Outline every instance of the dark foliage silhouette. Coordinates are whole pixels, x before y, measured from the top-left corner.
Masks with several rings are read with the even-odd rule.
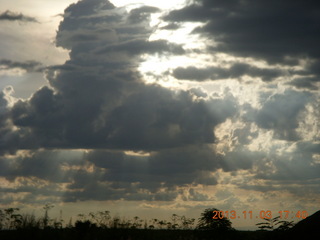
[[[225,217],[214,219],[213,217],[215,216],[214,212],[219,212],[219,210],[215,208],[207,208],[209,209],[205,209],[201,214],[201,217],[199,218],[197,228],[200,229],[214,230],[225,231],[233,230],[231,221]]]
[[[214,239],[263,240],[269,239],[278,240],[293,240],[303,236],[306,232],[310,233],[319,231],[320,211],[297,224],[291,229],[292,222],[283,221],[278,217],[266,220],[258,225],[260,229],[259,231],[239,231],[232,228],[230,220],[222,216],[217,219],[213,219],[214,214],[213,211],[219,211],[217,208],[211,208],[205,209],[201,214],[196,227],[193,226],[195,219],[173,214],[170,220],[163,220],[155,218],[150,220],[140,219],[137,215],[131,219],[117,216],[112,217],[109,211],[104,211],[92,212],[88,214],[79,214],[73,225],[71,218],[68,223],[64,224],[60,213],[60,218],[56,219],[49,217],[48,211],[52,208],[46,208],[47,204],[43,209],[45,210],[44,215],[37,217],[33,214],[20,214],[19,209],[15,208],[0,209],[0,239],[10,240],[19,239],[26,239],[30,238],[34,240],[42,239],[51,240],[57,239],[62,240],[71,240],[75,239],[80,240],[94,239],[99,240],[148,240],[174,240],[178,239],[183,240],[205,240]],[[260,231],[261,229],[270,231]]]
[[[289,229],[293,226],[294,226],[293,221],[289,222],[289,221],[282,220],[281,221],[280,216],[274,218],[268,219],[270,218],[266,218],[262,219],[265,221],[256,224],[260,230],[278,231],[285,231]]]

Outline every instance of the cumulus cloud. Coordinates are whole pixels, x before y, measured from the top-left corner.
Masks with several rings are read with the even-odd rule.
[[[71,5],[65,12],[65,17],[59,28],[57,36],[59,45],[71,49],[70,59],[65,65],[49,68],[47,76],[52,88],[44,87],[34,93],[30,100],[17,102],[10,111],[13,123],[20,128],[20,147],[29,148],[46,147],[107,148],[145,150],[153,150],[170,147],[179,147],[187,144],[204,143],[213,143],[215,139],[213,132],[215,126],[234,114],[236,110],[234,100],[228,96],[224,99],[193,101],[193,92],[187,91],[174,92],[156,85],[145,85],[136,69],[139,62],[139,54],[145,52],[152,53],[157,52],[162,53],[168,51],[172,54],[181,54],[182,49],[164,40],[149,42],[147,39],[150,34],[150,27],[144,23],[144,17],[141,22],[129,22],[131,14],[123,15],[123,9],[116,9],[112,4],[98,1],[90,4],[91,9],[87,9],[79,15],[80,7],[87,1],[82,1],[77,5]],[[74,37],[70,42],[70,36],[78,36],[80,29],[84,33],[91,34],[93,38],[78,39]],[[139,14],[154,12],[153,8],[137,9]],[[106,36],[110,33],[112,37],[103,38],[99,37],[100,28]],[[112,16],[110,21],[106,21],[105,10],[107,16]],[[91,29],[92,24],[96,24],[95,30]],[[137,58],[131,56],[132,53],[138,54]],[[79,20],[74,23],[75,18]]]
[[[1,102],[4,107],[5,120],[1,122],[1,129],[5,129],[6,134],[1,136],[0,148],[4,151],[1,163],[3,167],[2,176],[8,179],[27,178],[34,177],[59,184],[69,182],[64,197],[64,201],[121,199],[134,200],[173,200],[178,196],[177,187],[198,184],[217,185],[217,180],[212,176],[211,172],[221,167],[220,158],[208,144],[213,144],[216,140],[214,133],[215,127],[237,112],[237,103],[231,93],[219,98],[210,98],[198,89],[174,91],[155,84],[146,85],[137,69],[141,60],[141,54],[164,54],[179,55],[185,52],[180,45],[163,40],[148,41],[153,30],[149,24],[149,15],[159,10],[152,7],[139,7],[128,12],[123,8],[116,8],[110,2],[97,0],[83,0],[68,7],[65,11],[57,35],[57,45],[70,50],[70,58],[65,64],[48,67],[45,72],[50,85],[40,88],[29,99],[19,100],[12,106],[8,107],[6,101]],[[105,149],[101,152],[92,150],[78,166],[71,166],[58,159],[64,156],[46,150],[43,153],[42,149]],[[123,151],[129,150],[149,152],[149,158],[138,158],[127,156]],[[9,148],[12,153],[18,154],[20,149],[26,149],[32,151],[13,158],[7,158]],[[7,62],[5,64],[27,69],[36,66]],[[93,171],[87,169],[86,164],[92,167]],[[168,189],[165,194],[163,188]]]

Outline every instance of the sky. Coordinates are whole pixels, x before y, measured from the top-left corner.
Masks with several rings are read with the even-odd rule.
[[[0,6],[0,208],[18,207],[25,211],[39,209],[50,202],[67,217],[99,210],[106,210],[122,216],[139,216],[147,218],[169,218],[173,213],[198,218],[205,208],[217,208],[224,211],[235,210],[240,217],[231,221],[236,229],[253,228],[260,211],[270,210],[275,217],[279,211],[307,211],[310,215],[320,208],[320,109],[319,104],[320,70],[320,5],[319,1],[193,0],[152,1],[106,0],[15,0],[2,0]],[[241,212],[253,210],[254,219],[244,219]],[[300,220],[290,215],[294,221]]]

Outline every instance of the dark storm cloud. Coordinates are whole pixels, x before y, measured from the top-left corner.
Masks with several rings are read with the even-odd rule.
[[[209,143],[214,142],[215,137],[211,129],[215,126],[234,114],[236,110],[235,103],[232,98],[226,97],[224,99],[216,100],[194,102],[191,100],[192,92],[183,92],[174,96],[171,91],[162,89],[156,86],[152,87],[148,86],[145,90],[133,95],[120,107],[114,110],[110,116],[109,122],[114,128],[114,132],[109,138],[113,144],[120,146],[123,145],[129,149],[134,146],[138,149],[152,149],[156,146],[159,148],[182,146],[186,144]]]
[[[289,84],[299,88],[314,90],[318,89],[315,84],[319,82],[320,48],[317,46],[320,41],[320,5],[319,1],[292,1],[288,0],[282,1],[273,0],[269,1],[241,0],[224,1],[218,0],[195,0],[193,4],[187,6],[181,9],[172,11],[164,17],[164,20],[174,23],[189,22],[202,22],[203,25],[194,29],[193,33],[214,40],[212,44],[207,45],[207,51],[215,54],[220,52],[227,53],[233,56],[247,57],[264,60],[270,64],[299,65],[302,59],[312,60],[298,79],[294,79]],[[194,76],[196,80],[210,79],[223,78],[220,74],[229,76],[230,74],[220,69],[189,69],[179,68],[174,72],[178,79],[189,79]],[[253,67],[247,67],[243,73],[246,74],[260,77],[265,81],[270,81],[277,77],[282,75],[280,71],[273,69],[260,69]],[[316,75],[310,78],[308,75]]]
[[[215,142],[214,128],[237,113],[237,103],[231,92],[226,92],[224,97],[212,98],[200,89],[174,91],[154,84],[148,85],[144,83],[138,70],[142,54],[184,54],[183,47],[163,40],[147,41],[153,30],[149,25],[148,16],[158,9],[147,7],[142,7],[127,13],[124,8],[118,9],[108,2],[84,0],[72,5],[66,9],[57,34],[57,45],[70,50],[70,58],[64,65],[47,67],[45,73],[51,87],[43,87],[35,92],[29,99],[17,101],[13,106],[9,106],[4,93],[1,103],[3,119],[0,128],[5,134],[1,136],[0,147],[3,155],[0,161],[2,177],[12,180],[19,178],[35,178],[53,182],[57,184],[68,183],[66,192],[63,197],[63,201],[120,199],[133,200],[156,200],[167,201],[175,199],[180,194],[176,191],[179,186],[196,184],[216,185],[217,181],[210,173],[223,166],[221,157],[206,145]],[[62,155],[42,149],[95,149],[74,164],[64,160]],[[121,151],[131,150],[149,152],[150,156],[146,157],[128,156]],[[30,149],[27,153],[8,158],[8,153],[19,153],[18,149]],[[92,170],[88,171],[87,166],[91,166]]]
[[[145,85],[142,80],[137,70],[141,53],[176,54],[183,54],[183,49],[177,45],[161,40],[148,42],[148,38],[151,32],[148,22],[144,20],[140,23],[131,23],[129,19],[131,15],[113,7],[110,3],[98,1],[90,2],[90,8],[80,11],[85,1],[81,1],[78,5],[71,5],[65,12],[65,17],[59,28],[57,35],[58,45],[70,48],[70,59],[63,66],[55,66],[47,69],[47,77],[52,88],[44,87],[35,92],[29,100],[19,101],[12,107],[10,116],[13,123],[21,129],[14,131],[14,136],[19,136],[18,141],[4,142],[2,148],[8,148],[13,144],[18,148],[34,149],[40,147],[75,148],[104,148],[146,150],[153,150],[165,148],[180,147],[187,144],[212,143],[216,140],[212,129],[236,113],[236,103],[234,98],[230,95],[220,99],[194,101],[195,91],[187,91],[174,92],[168,89],[155,85]],[[156,9],[140,8],[136,12],[147,14]],[[88,34],[93,37],[76,38],[80,32]],[[108,16],[114,16],[110,21],[106,21],[104,13]],[[95,19],[94,29],[91,16]],[[127,30],[135,31],[123,31],[123,26]],[[73,23],[76,18],[79,22]],[[75,23],[75,29],[71,28]]]
[[[31,22],[38,22],[35,18],[23,15],[22,13],[18,13],[8,10],[0,14],[0,21],[14,21]]]
[[[320,5],[318,1],[308,1],[307,5],[305,1],[293,1],[288,0],[280,2],[276,0],[266,1],[261,1],[247,0],[243,1],[237,0],[230,1],[210,0],[197,0],[195,4],[182,9],[173,11],[166,16],[164,20],[177,21],[202,21],[207,23],[194,31],[204,34],[208,34],[214,38],[218,45],[214,50],[227,52],[241,56],[262,58],[272,62],[283,62],[287,56],[298,57],[308,56],[319,59],[320,55],[318,44],[320,37],[319,31],[320,23],[320,18],[319,14]]]
[[[234,63],[231,67],[227,68],[215,67],[200,68],[194,67],[189,67],[185,68],[181,67],[174,69],[173,76],[178,79],[192,80],[201,81],[210,79],[215,80],[233,78],[238,78],[242,77],[246,75],[252,77],[258,77],[265,81],[271,81],[278,77],[284,75],[284,71],[279,69],[267,69],[255,67],[248,64],[240,63]]]
[[[279,139],[293,141],[299,140],[300,138],[296,131],[299,125],[299,115],[305,108],[306,104],[312,100],[311,94],[307,92],[302,92],[287,90],[282,94],[276,94],[272,96],[265,96],[268,100],[261,99],[263,104],[262,108],[256,112],[255,121],[258,126],[265,129],[269,129],[274,130],[274,137]]]
[[[197,4],[193,4],[180,9],[171,11],[168,15],[164,17],[164,20],[168,21],[183,22],[200,22],[205,21],[211,18],[212,16],[212,11],[210,8],[206,8],[202,5]]]
[[[28,72],[39,72],[43,70],[43,67],[41,63],[36,61],[31,61],[33,60],[22,62],[18,61],[14,61],[6,59],[0,59],[0,70],[6,69],[5,70],[9,69],[13,69],[18,68],[24,70]]]
[[[104,147],[125,149],[148,150],[182,146],[187,144],[206,143],[213,143],[215,139],[212,129],[227,118],[232,116],[236,110],[234,100],[228,96],[224,99],[218,99],[207,101],[192,102],[192,92],[182,92],[178,95],[166,89],[155,86],[141,86],[138,92],[123,100],[121,106],[115,106],[104,105],[106,100],[101,96],[90,97],[90,101],[85,99],[74,102],[71,94],[71,99],[58,94],[54,94],[52,90],[46,87],[36,92],[28,102],[18,101],[10,112],[14,125],[33,130],[26,135],[21,131],[20,146],[26,148],[47,147],[68,147],[89,148]],[[103,107],[112,108],[106,112],[102,109]],[[91,83],[86,90],[90,90],[90,86],[94,88]],[[111,102],[115,96],[110,94]],[[83,111],[74,111],[80,107]],[[91,93],[86,91],[86,95]],[[99,103],[97,99],[102,99]]]

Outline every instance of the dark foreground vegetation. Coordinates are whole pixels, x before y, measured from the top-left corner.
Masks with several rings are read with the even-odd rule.
[[[262,239],[260,240],[269,239],[284,239],[281,234],[275,234],[274,232],[248,231],[239,231],[221,232],[210,230],[203,231],[197,230],[187,230],[143,229],[109,229],[95,228],[85,229],[66,228],[62,229],[36,229],[6,230],[0,231],[0,239],[7,240],[25,239],[40,240],[71,240],[75,239],[86,240],[128,240],[193,240],[226,239],[224,240],[233,239]]]
[[[0,240],[14,240],[18,239],[47,240],[71,240],[75,239],[84,240],[164,240],[207,240],[211,239],[222,240],[265,240],[269,239],[276,240],[289,240],[306,238],[310,240],[313,233],[319,233],[313,236],[319,236],[320,226],[320,211],[305,219],[293,226],[292,222],[280,221],[278,218],[268,219],[256,225],[261,229],[256,231],[239,231],[232,228],[230,220],[226,218],[218,219],[212,219],[212,211],[217,209],[205,209],[195,225],[195,219],[191,219],[184,216],[179,216],[174,213],[169,221],[154,219],[147,221],[136,217],[128,220],[118,217],[111,217],[108,211],[97,212],[86,215],[80,214],[74,224],[71,218],[68,223],[64,223],[61,217],[58,219],[51,219],[48,213],[52,206],[46,205],[44,208],[44,216],[38,218],[31,214],[20,214],[19,209],[11,208],[0,210]]]

